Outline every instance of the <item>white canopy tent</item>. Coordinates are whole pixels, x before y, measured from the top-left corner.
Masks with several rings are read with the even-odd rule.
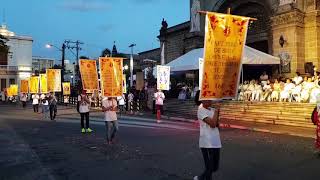
[[[199,68],[199,58],[203,58],[203,48],[199,48],[190,51],[167,64],[165,65],[170,66],[172,72],[183,71],[194,70],[198,70]],[[280,64],[280,58],[270,55],[255,49],[247,46],[245,46],[244,50],[244,54],[242,64],[257,65],[265,65]],[[153,74],[156,76],[156,68],[154,68]]]

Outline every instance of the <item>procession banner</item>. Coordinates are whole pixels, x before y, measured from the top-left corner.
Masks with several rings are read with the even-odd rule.
[[[6,95],[9,97],[13,96],[12,93],[10,86],[9,88],[5,88],[6,90]]]
[[[96,60],[79,59],[79,66],[81,75],[82,85],[84,90],[90,91],[97,90],[99,89],[98,76],[96,61]]]
[[[229,14],[207,13],[206,18],[205,35],[204,58],[202,84],[200,100],[206,100],[232,99],[236,98],[240,74],[241,64],[244,46],[245,45],[248,23],[250,19],[249,17],[234,16]]]
[[[103,58],[99,58],[100,72],[101,86],[103,96],[112,97],[122,96],[123,90],[123,58],[107,57],[101,57]]]
[[[47,82],[47,75],[45,74],[40,74],[40,93],[48,93]]]
[[[170,66],[165,66],[157,65],[157,89],[160,90],[169,90],[170,88]]]
[[[50,92],[61,92],[61,69],[48,69],[46,70],[47,80],[47,91]]]
[[[32,94],[39,93],[39,76],[33,76],[29,78],[29,92]]]
[[[11,84],[9,88],[10,90],[11,96],[17,96],[18,94],[18,85],[16,84]]]
[[[30,82],[27,80],[21,80],[20,83],[20,93],[28,93],[29,85],[28,83]]]
[[[136,75],[136,89],[139,90],[143,90],[144,88],[144,77],[143,72],[137,72]]]
[[[202,87],[202,83],[203,73],[203,58],[199,58],[199,89],[203,88]]]
[[[62,83],[63,89],[63,95],[66,96],[71,94],[70,82],[64,82]]]
[[[127,87],[126,80],[126,76],[127,75],[123,74],[123,93],[126,94],[127,92]]]

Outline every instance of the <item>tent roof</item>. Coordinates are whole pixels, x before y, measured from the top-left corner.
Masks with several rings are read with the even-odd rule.
[[[190,51],[167,64],[166,65],[171,67],[171,71],[179,71],[194,70],[198,70],[199,68],[199,58],[203,58],[203,48],[199,48]],[[254,65],[254,64],[258,65],[267,64],[280,64],[280,59],[271,55],[265,53],[252,48],[247,46],[245,46],[244,51],[243,63],[241,64],[249,64]]]

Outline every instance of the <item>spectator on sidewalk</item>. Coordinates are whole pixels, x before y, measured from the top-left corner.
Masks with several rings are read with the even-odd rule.
[[[111,144],[114,143],[114,139],[115,135],[118,130],[117,113],[116,115],[117,107],[117,102],[115,98],[111,97],[105,97],[102,101],[102,111],[104,112],[105,116],[106,133],[107,139],[107,144]]]
[[[132,93],[132,89],[128,95],[128,109],[127,107],[128,111],[132,111],[133,109],[134,94]]]
[[[125,96],[123,93],[122,96],[117,97],[118,102],[119,106],[120,114],[125,111],[125,106],[124,108],[125,104]]]
[[[22,106],[25,110],[26,106],[27,100],[27,95],[25,93],[21,93],[20,100],[22,104]]]
[[[85,90],[82,90],[82,92],[78,97],[79,108],[79,112],[81,117],[81,132],[84,133],[91,133],[93,131],[89,126],[89,113],[90,101],[87,95]],[[84,118],[86,120],[86,124],[84,127]]]
[[[37,94],[33,94],[32,97],[32,102],[34,113],[38,113],[39,103],[39,95]]]
[[[160,90],[157,90],[159,91],[154,94],[155,99],[156,111],[160,110],[160,111],[162,115],[164,114],[163,107],[165,97],[164,93]]]
[[[42,113],[44,113],[44,109],[43,105],[42,101],[43,102],[42,100],[46,98],[46,95],[45,94],[41,94],[40,97],[40,102],[42,102],[38,104],[41,104]]]
[[[204,172],[199,176],[195,176],[193,180],[211,180],[213,173],[217,171],[219,167],[220,155],[220,150],[222,146],[221,143],[219,131],[218,126],[219,128],[219,120],[218,122],[219,110],[216,108],[211,108],[213,102],[209,100],[204,100],[200,106],[199,106],[197,115],[198,117],[200,129],[199,144],[203,157],[205,166]]]
[[[56,119],[55,118],[57,114],[57,100],[54,94],[50,94],[49,97],[49,104],[50,118],[52,121]]]

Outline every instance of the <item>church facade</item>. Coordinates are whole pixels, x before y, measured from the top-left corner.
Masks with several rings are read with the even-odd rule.
[[[231,14],[240,15],[259,19],[249,24],[246,45],[281,58],[281,66],[280,71],[275,72],[273,68],[273,73],[280,73],[284,76],[290,77],[297,72],[304,74],[308,73],[313,74],[313,66],[319,67],[320,63],[320,0],[239,0],[235,1],[223,0],[190,0],[190,14],[191,20],[178,25],[174,26],[168,28],[163,21],[159,37],[161,43],[160,47],[164,46],[166,64],[193,49],[203,47],[204,41],[204,14],[198,17],[194,16],[195,10],[209,11],[226,13],[228,8],[231,8]],[[199,24],[199,29],[195,28],[195,24]]]

